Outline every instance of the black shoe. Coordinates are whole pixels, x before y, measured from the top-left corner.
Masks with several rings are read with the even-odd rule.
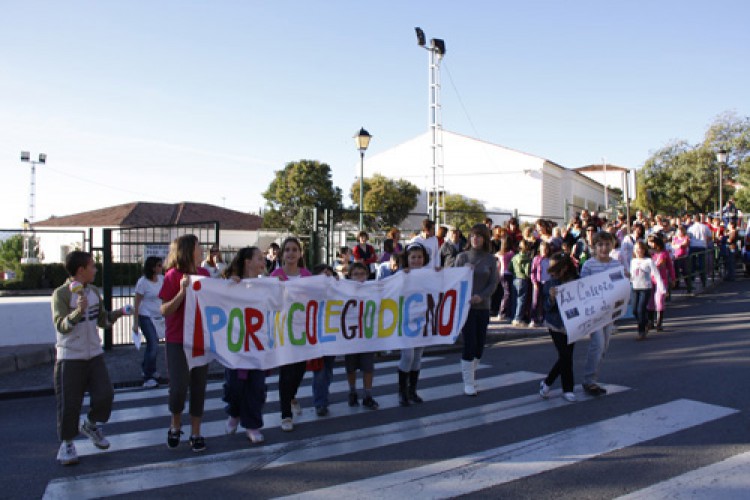
[[[583,388],[586,393],[593,396],[598,396],[605,395],[607,392],[607,390],[597,384],[593,383],[591,384],[583,384]]]
[[[200,436],[191,436],[189,440],[191,447],[193,452],[202,452],[206,450],[206,446],[204,437]]]
[[[350,392],[348,398],[348,403],[350,407],[354,407],[359,406],[359,404],[358,397],[356,392]]]
[[[329,411],[327,407],[323,406],[324,407],[318,407],[316,408],[316,412],[317,416],[322,417],[327,416],[329,413]]]
[[[180,441],[180,436],[184,433],[180,430],[171,428],[168,430],[167,443],[168,448],[178,448]]]
[[[370,396],[368,396],[363,399],[362,405],[370,409],[375,410],[379,408],[379,407],[378,403]]]

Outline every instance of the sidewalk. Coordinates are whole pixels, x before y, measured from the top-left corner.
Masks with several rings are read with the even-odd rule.
[[[39,395],[53,395],[53,386],[54,346],[50,345],[25,345],[0,347],[0,400]],[[141,364],[143,357],[143,350],[137,350],[131,345],[115,347],[104,354],[114,388],[140,387],[142,383]],[[488,343],[491,344],[513,340],[546,337],[548,331],[544,328],[515,327],[492,319],[488,332]],[[698,285],[692,294],[687,294],[684,288],[673,292],[671,302],[687,300],[695,295],[709,292],[716,286],[747,286],[747,279],[739,276],[737,282],[721,284],[709,282],[705,290]],[[160,343],[156,369],[161,373],[163,383],[166,375],[164,345]],[[209,377],[216,379],[223,377],[224,367],[214,361],[209,367]],[[457,352],[461,346],[452,345],[429,348],[429,353]],[[626,320],[625,324],[629,324],[633,320]]]

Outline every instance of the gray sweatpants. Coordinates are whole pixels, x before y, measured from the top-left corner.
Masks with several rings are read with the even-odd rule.
[[[184,409],[189,389],[190,393],[189,406],[189,414],[193,417],[203,417],[208,371],[208,365],[201,366],[190,369],[184,352],[183,344],[168,343],[166,345],[167,368],[169,375],[169,393],[168,404],[171,414],[181,414]]]
[[[56,398],[57,428],[58,437],[62,440],[71,440],[79,434],[79,425],[84,394],[88,390],[90,397],[90,409],[87,415],[90,422],[95,423],[103,423],[107,422],[111,414],[114,392],[104,360],[104,355],[100,355],[88,360],[56,360],[54,371],[54,386]]]

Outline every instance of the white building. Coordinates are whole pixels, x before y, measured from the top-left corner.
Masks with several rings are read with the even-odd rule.
[[[581,209],[600,211],[604,209],[604,186],[595,180],[543,158],[452,132],[443,131],[443,154],[444,176],[443,184],[448,194],[459,194],[482,201],[495,224],[503,222],[491,214],[516,214],[523,220],[531,220],[542,217],[561,223]],[[365,177],[378,173],[390,178],[408,180],[426,192],[432,189],[432,159],[431,134],[427,132],[410,140],[365,159]],[[423,195],[415,212],[427,212],[427,197]]]

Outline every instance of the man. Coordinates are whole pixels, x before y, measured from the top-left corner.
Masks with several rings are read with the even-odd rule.
[[[452,267],[454,261],[456,257],[461,250],[461,233],[459,229],[455,228],[449,230],[448,235],[446,240],[440,248],[440,267]]]
[[[703,218],[702,214],[697,214],[692,216],[692,223],[688,228],[687,232],[690,237],[689,252],[689,256],[691,256],[692,272],[700,274],[702,285],[706,286],[706,273],[705,269],[709,243],[712,239],[712,235],[711,231],[707,225],[703,223]]]

